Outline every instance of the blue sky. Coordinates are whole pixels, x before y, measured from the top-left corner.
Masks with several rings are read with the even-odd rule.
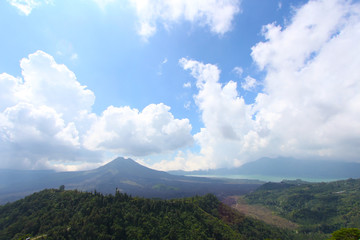
[[[360,9],[358,1],[331,0],[327,1],[232,0],[188,1],[95,0],[91,1],[47,0],[8,0],[0,2],[0,26],[2,34],[0,41],[0,92],[1,96],[0,113],[1,158],[0,167],[7,168],[75,170],[96,167],[119,155],[131,157],[144,164],[159,169],[183,169],[190,170],[238,166],[261,157],[287,156],[302,159],[325,159],[351,161],[359,161],[360,129],[360,49],[359,45]]]

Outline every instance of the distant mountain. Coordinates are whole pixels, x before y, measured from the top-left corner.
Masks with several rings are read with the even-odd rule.
[[[101,174],[109,174],[119,176],[123,178],[171,178],[172,176],[168,173],[151,169],[141,165],[133,160],[129,158],[120,158],[120,157],[115,159],[107,164],[96,169],[90,172]]]
[[[333,161],[309,160],[302,160],[291,158],[278,158],[274,159],[270,158],[262,158],[257,161],[248,163],[244,165],[239,169],[241,173],[254,174],[268,174],[272,176],[302,177],[311,178],[325,178],[332,179],[345,178],[343,179],[352,178],[360,178],[360,163],[338,162]]]
[[[243,194],[252,191],[262,184],[259,182],[249,182],[237,180],[226,180],[178,176],[144,167],[131,159],[118,158],[103,166],[93,170],[88,171],[66,172],[19,170],[0,170],[0,204],[19,199],[34,192],[47,188],[59,188],[59,186],[64,185],[66,189],[77,189],[81,191],[97,191],[106,194],[114,194],[116,191],[123,192],[136,196],[155,198],[175,198],[212,193],[220,197],[229,194]]]
[[[226,168],[204,171],[185,172],[183,171],[171,171],[170,174],[185,175],[258,175],[291,178],[326,179],[337,179],[360,178],[360,163],[336,162],[332,161],[308,160],[302,160],[291,158],[262,158],[256,161],[247,163],[242,166],[237,168],[227,169]]]

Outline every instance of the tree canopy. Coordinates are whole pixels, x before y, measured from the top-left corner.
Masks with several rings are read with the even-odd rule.
[[[87,192],[70,191],[61,188],[44,190],[12,203],[0,207],[0,239],[24,239],[28,237],[41,237],[45,239],[230,239],[293,239],[292,232],[275,228],[253,219],[248,218],[223,204],[213,195],[209,194],[204,196],[170,200],[159,200],[134,197],[118,192],[114,195],[105,195],[95,192],[91,193]]]

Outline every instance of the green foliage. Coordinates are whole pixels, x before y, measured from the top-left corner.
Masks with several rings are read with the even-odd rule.
[[[179,188],[171,186],[168,186],[164,184],[157,184],[153,186],[152,185],[152,189],[154,189],[160,191],[178,191],[179,189]]]
[[[336,230],[343,227],[360,228],[360,179],[350,179],[348,180],[325,183],[288,182],[276,183],[271,183],[265,184],[253,193],[246,195],[246,200],[251,204],[261,204],[270,208],[282,216],[301,225],[300,233],[314,235],[319,234],[323,236],[313,239],[325,239],[327,235]]]
[[[356,228],[343,228],[341,229],[336,231],[332,233],[332,237],[328,240],[356,240],[360,239],[360,230]]]
[[[276,239],[283,235],[282,239],[293,239],[280,230],[246,217],[224,205],[213,195],[209,194],[202,197],[196,197],[172,200],[157,200],[132,197],[118,192],[114,195],[103,195],[96,192],[92,193],[75,191],[66,191],[62,189],[50,189],[36,193],[16,202],[0,206],[0,239],[24,239],[28,237],[35,237],[47,239],[263,239],[267,238]]]

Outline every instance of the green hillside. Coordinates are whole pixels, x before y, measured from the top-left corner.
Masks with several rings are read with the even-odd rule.
[[[269,183],[265,184],[252,193],[244,196],[248,203],[253,204],[261,204],[271,209],[281,216],[286,218],[300,225],[299,229],[300,233],[311,234],[317,233],[323,236],[324,240],[326,235],[342,228],[360,228],[360,179],[349,179],[347,180],[325,183],[310,183],[299,181],[284,181],[280,183]]]
[[[0,239],[23,239],[30,237],[37,239],[255,239],[294,239],[294,234],[286,230],[282,230],[247,217],[222,204],[214,195],[208,195],[183,199],[169,200],[160,200],[131,197],[125,194],[118,193],[114,196],[97,193],[88,193],[76,191],[68,191],[51,189],[39,192],[17,201],[0,207]]]

